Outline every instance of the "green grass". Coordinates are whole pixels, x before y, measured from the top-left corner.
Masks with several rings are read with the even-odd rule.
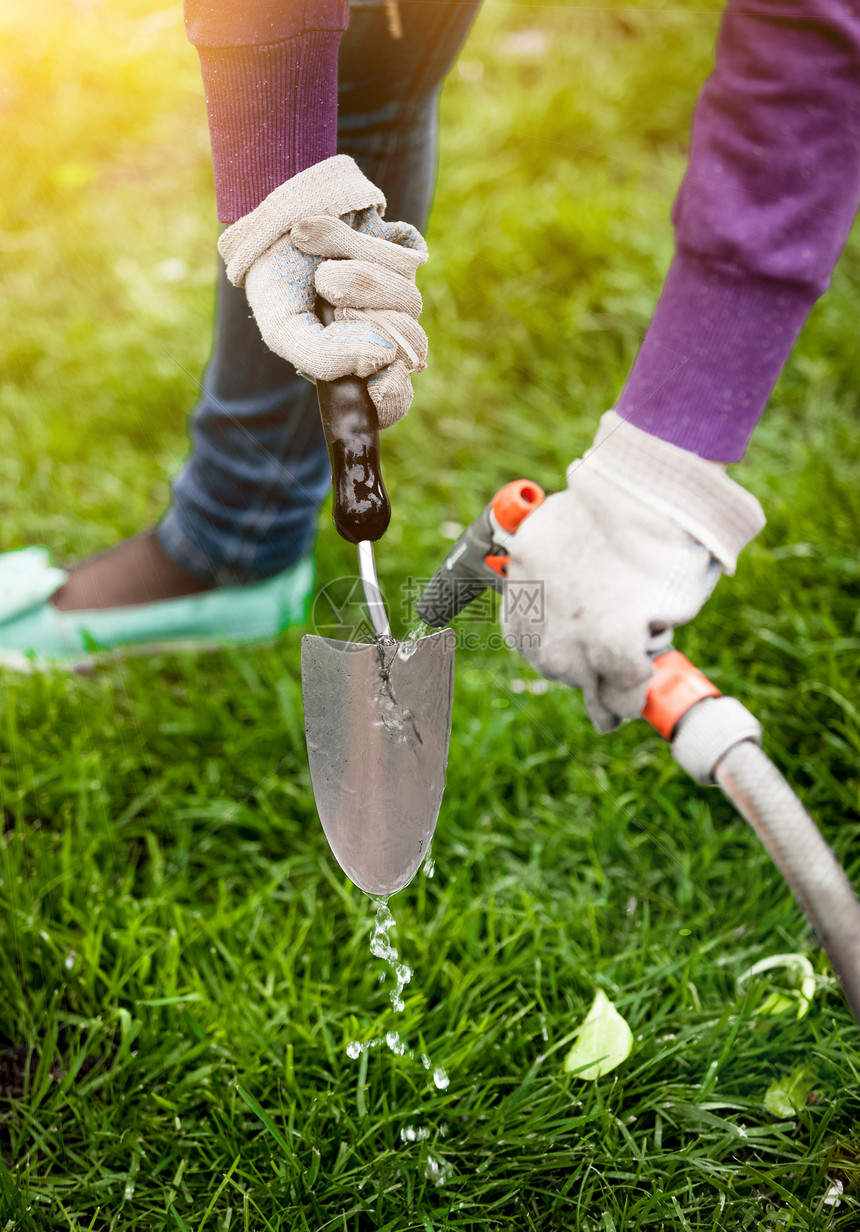
[[[337,870],[316,817],[304,750],[298,667],[300,630],[289,630],[275,647],[123,663],[88,677],[1,677],[0,778],[5,824],[0,847],[0,1229],[243,1232],[283,1229],[632,1230],[856,1229],[860,1223],[860,1052],[855,1024],[805,920],[752,833],[715,792],[693,786],[641,721],[599,738],[570,690],[522,691],[534,673],[501,650],[460,652],[448,786],[435,841],[436,870],[394,898],[395,942],[416,973],[397,1016],[368,949],[373,907]],[[671,256],[670,203],[680,178],[693,99],[710,63],[719,5],[529,6],[495,2],[482,15],[443,96],[442,170],[422,283],[432,358],[407,420],[383,438],[395,519],[377,554],[386,592],[429,572],[445,547],[440,523],[473,518],[500,482],[524,473],[554,487],[623,383]],[[6,17],[0,80],[2,120],[0,495],[4,547],[46,542],[61,561],[105,547],[157,518],[186,447],[185,420],[208,349],[216,232],[199,73],[175,8],[133,0],[108,6],[30,6],[28,18]],[[815,815],[857,885],[860,881],[858,660],[860,599],[856,333],[860,248],[855,235],[779,386],[738,477],[764,501],[770,522],[678,644],[764,721],[767,749]],[[636,1047],[626,1063],[595,1083],[564,1074],[561,1061],[599,986],[631,1023]],[[736,980],[758,958],[788,950],[808,954],[819,977],[806,1017],[758,1012],[772,985]],[[418,1063],[374,1049],[364,1067],[346,1057],[346,1043],[394,1029],[451,1075],[441,1092]],[[815,1101],[784,1121],[763,1110],[766,1087],[804,1062],[815,1071]],[[352,571],[352,556],[325,518],[317,550],[321,583]],[[508,36],[527,27],[550,34],[552,57],[518,55]],[[838,1209],[821,1204],[832,1179],[846,1186]],[[446,1185],[427,1178],[429,1158],[451,1170]],[[409,1125],[429,1136],[403,1142]]]

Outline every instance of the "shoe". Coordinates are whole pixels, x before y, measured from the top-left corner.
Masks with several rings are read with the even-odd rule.
[[[310,555],[273,577],[254,584],[220,588],[188,596],[133,606],[62,612],[50,604],[50,598],[67,578],[64,571],[51,565],[47,548],[30,547],[0,554],[0,664],[27,671],[54,664],[75,668],[90,665],[110,652],[150,653],[179,646],[215,649],[218,645],[271,641],[287,626],[304,622],[315,579],[314,563]]]

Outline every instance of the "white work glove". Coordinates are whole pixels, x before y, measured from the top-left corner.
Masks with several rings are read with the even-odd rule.
[[[694,618],[709,597],[721,573],[734,574],[738,552],[765,526],[765,516],[756,498],[732,480],[717,465],[644,432],[611,411],[603,415],[592,447],[567,469],[568,489],[552,496],[524,521],[510,542],[510,564],[502,604],[502,627],[507,639],[542,675],[582,689],[589,717],[599,732],[611,731],[623,719],[638,716],[644,708],[653,668],[649,655],[670,645],[673,628]]]
[[[225,230],[218,243],[231,283],[243,288],[265,343],[309,380],[330,380],[350,374],[366,378],[382,429],[405,415],[412,400],[410,374],[426,367],[427,339],[417,320],[423,303],[415,284],[415,270],[427,260],[427,247],[420,233],[408,223],[384,222],[385,198],[348,155],[336,155],[300,173],[272,192],[258,207]],[[325,328],[313,312],[317,293],[336,307],[334,323]]]

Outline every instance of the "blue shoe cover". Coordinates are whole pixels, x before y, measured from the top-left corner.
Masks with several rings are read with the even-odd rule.
[[[190,596],[127,607],[78,611],[59,611],[48,601],[67,577],[63,570],[52,566],[47,548],[32,547],[0,554],[0,663],[25,670],[45,664],[81,664],[122,647],[135,647],[138,653],[190,643],[206,647],[273,640],[285,627],[304,622],[316,575],[310,555],[277,575],[257,583],[211,590]]]

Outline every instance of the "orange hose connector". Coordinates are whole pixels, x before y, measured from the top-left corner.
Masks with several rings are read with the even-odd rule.
[[[661,736],[670,741],[679,721],[691,706],[707,697],[720,697],[720,691],[680,651],[670,650],[655,658],[652,682],[642,715]]]

